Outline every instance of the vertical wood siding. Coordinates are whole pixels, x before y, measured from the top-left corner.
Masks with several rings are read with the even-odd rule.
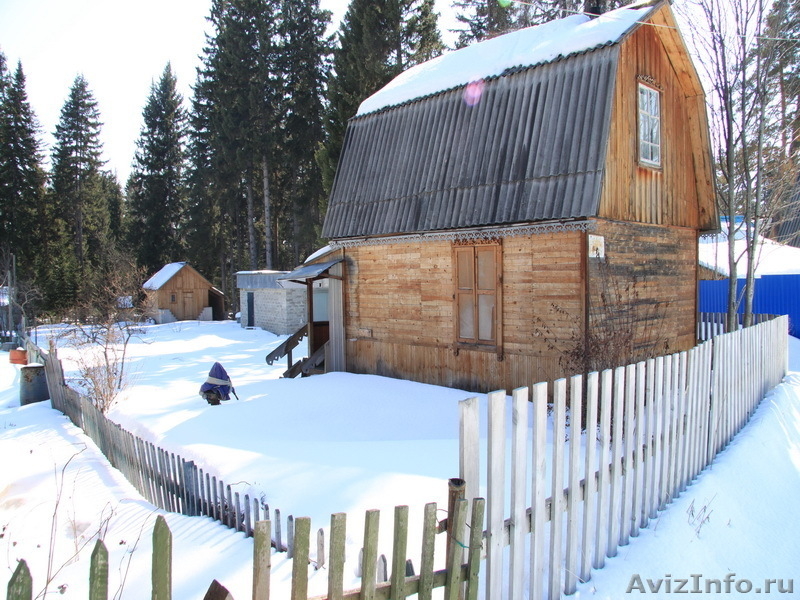
[[[695,154],[703,155],[708,152],[708,148],[696,147],[703,140],[691,134],[690,124],[696,127],[703,125],[706,119],[698,120],[697,111],[703,109],[703,105],[686,96],[685,91],[655,28],[645,26],[638,29],[622,44],[615,90],[605,176],[601,198],[599,216],[620,220],[687,227],[698,227],[707,223],[701,221],[698,204],[705,205],[714,198],[704,198],[699,195],[711,193],[705,187],[699,191],[696,176]],[[647,168],[638,163],[638,120],[637,87],[640,76],[650,78],[661,91],[661,168]],[[701,163],[697,168],[704,169]]]
[[[448,241],[404,242],[388,245],[354,247],[346,250],[347,266],[345,305],[347,370],[403,378],[472,390],[509,389],[562,376],[567,365],[560,359],[562,353],[582,344],[583,326],[590,307],[598,305],[603,288],[602,275],[594,258],[588,261],[589,307],[586,303],[585,233],[570,232],[504,238],[502,242],[502,347],[500,353],[455,345],[454,325],[455,313],[452,246]],[[606,253],[617,283],[624,286],[634,282],[635,297],[627,298],[637,315],[635,349],[649,353],[653,340],[660,342],[660,352],[684,350],[695,342],[696,232],[690,229],[597,220],[593,233],[605,237]]]
[[[190,320],[197,319],[205,307],[209,306],[209,291],[211,284],[194,269],[187,265],[182,268],[157,291],[157,301],[159,309],[169,309],[178,320]],[[171,302],[171,297],[174,293],[176,302]]]

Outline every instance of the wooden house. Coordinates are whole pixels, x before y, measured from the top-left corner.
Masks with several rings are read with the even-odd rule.
[[[331,287],[330,338],[326,369],[378,374],[481,391],[515,387],[572,373],[576,356],[614,354],[613,344],[627,347],[623,362],[691,347],[696,340],[698,234],[717,229],[704,93],[667,1],[634,4],[591,18],[582,14],[490,39],[409,69],[367,100],[349,123],[322,233],[335,250],[335,263],[326,257],[336,281]]]
[[[185,261],[165,265],[144,284],[143,288],[148,296],[153,313],[153,317],[157,323],[162,323],[185,320],[221,320],[225,319],[224,295]]]

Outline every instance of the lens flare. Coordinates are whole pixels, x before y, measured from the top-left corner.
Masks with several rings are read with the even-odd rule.
[[[469,83],[464,90],[463,95],[463,100],[465,104],[471,107],[476,105],[480,102],[483,91],[485,85],[484,81],[481,79]]]
[[[512,2],[512,0],[498,0],[498,3],[501,7],[506,8],[510,6]]]

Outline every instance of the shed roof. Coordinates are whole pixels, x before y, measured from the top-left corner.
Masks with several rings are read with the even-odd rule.
[[[468,47],[405,72],[363,104],[359,115],[349,122],[324,224],[323,236],[335,240],[583,218],[598,215],[621,40],[645,19],[665,5],[664,1],[617,9],[595,20],[579,15],[505,35]],[[465,65],[482,62],[481,81],[470,83],[471,73]],[[445,83],[425,87],[439,78]],[[443,90],[456,80],[462,84]]]
[[[164,266],[142,285],[145,290],[159,290],[176,274],[188,263],[185,262],[177,262],[173,263],[170,263]]]

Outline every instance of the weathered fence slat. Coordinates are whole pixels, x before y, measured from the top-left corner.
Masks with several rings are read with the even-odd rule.
[[[487,551],[486,594],[487,598],[498,598],[502,595],[503,553],[505,528],[504,526],[505,490],[505,442],[506,396],[505,391],[496,391],[489,394],[488,405],[488,470],[487,481],[488,493],[487,512],[488,530]]]
[[[599,462],[597,513],[597,524],[595,534],[595,546],[593,567],[598,569],[603,567],[608,550],[608,543],[610,480],[611,443],[611,419],[613,372],[605,369],[601,374],[600,393],[600,439],[601,443]]]
[[[368,510],[365,516],[364,542],[361,569],[361,600],[373,600],[375,596],[377,567],[379,524],[380,512],[377,510]]]
[[[7,587],[7,596],[8,600],[32,600],[32,579],[30,571],[25,560],[20,560],[17,565]]]
[[[510,595],[512,598],[521,597],[524,591],[524,573],[525,541],[529,530],[526,516],[527,460],[528,404],[528,388],[513,389],[512,424],[511,509]]]
[[[255,522],[253,565],[253,600],[269,600],[270,594],[271,558],[271,522],[267,520]]]
[[[156,520],[153,533],[152,576],[152,600],[171,600],[172,580],[172,534],[163,516],[159,515]]]
[[[405,587],[407,546],[408,538],[408,515],[409,511],[408,506],[398,506],[395,508],[394,523],[394,542],[392,558],[391,583],[391,593],[393,599],[401,600],[406,598]]]
[[[89,588],[89,600],[107,600],[108,596],[108,551],[102,540],[98,539],[91,554],[90,565]]]
[[[561,556],[562,548],[562,529],[564,506],[563,488],[564,466],[564,450],[566,402],[566,379],[559,379],[554,382],[553,409],[552,477],[552,489],[550,545],[550,556]],[[559,596],[561,591],[562,568],[560,560],[556,561],[551,560],[549,564],[549,597],[555,598]]]
[[[291,600],[306,600],[308,597],[308,573],[311,523],[309,517],[300,517],[295,520],[295,532],[291,543],[294,549],[295,555],[292,566]]]
[[[329,600],[341,600],[343,591],[345,556],[346,530],[346,517],[345,513],[336,513],[331,515],[330,538],[330,549],[329,553],[330,559],[328,585],[328,594]]]
[[[459,462],[460,468],[459,477],[466,482],[466,497],[469,501],[479,495],[480,475],[479,463],[480,459],[479,454],[480,447],[479,440],[479,401],[477,397],[472,397],[460,402],[459,407],[460,438],[461,442],[459,446],[460,450]]]
[[[583,540],[579,578],[583,581],[590,579],[592,563],[592,553],[595,547],[592,543],[593,535],[592,526],[596,523],[597,517],[596,509],[597,495],[597,480],[593,474],[598,471],[596,462],[598,382],[598,374],[595,372],[588,375],[586,379],[586,442],[584,502],[584,510],[581,540]]]
[[[577,588],[580,533],[578,514],[581,500],[580,491],[581,438],[582,424],[583,379],[579,374],[570,378],[570,410],[568,476],[567,511],[567,526],[566,555],[564,593],[568,595],[573,594]],[[558,488],[554,488],[554,495],[558,493]]]
[[[545,571],[545,531],[546,513],[545,502],[547,493],[545,476],[546,470],[547,404],[548,387],[546,383],[537,383],[533,389],[533,426],[531,483],[532,497],[531,529],[532,533],[530,557],[531,562],[530,573],[530,594],[531,600],[537,600],[541,598],[544,590]]]
[[[419,591],[418,596],[419,600],[431,600],[434,583],[434,554],[435,538],[437,527],[436,517],[437,503],[427,503],[424,509],[421,558],[419,581]],[[482,531],[482,524],[480,528]]]

